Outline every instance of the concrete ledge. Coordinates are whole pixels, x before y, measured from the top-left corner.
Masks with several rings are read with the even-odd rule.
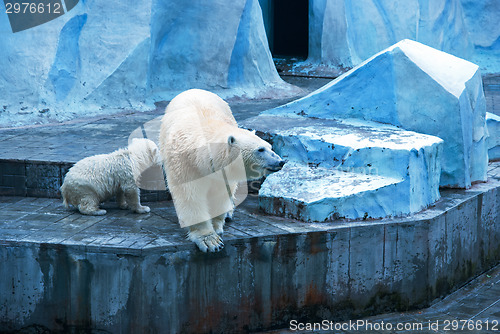
[[[407,218],[349,222],[337,221],[311,224],[259,214],[256,210],[256,198],[252,196],[237,210],[224,238],[226,246],[221,253],[203,254],[187,241],[176,224],[171,202],[152,204],[152,214],[136,215],[113,209],[104,217],[86,217],[64,210],[56,200],[8,197],[0,201],[3,223],[0,227],[0,311],[0,331],[14,330],[34,323],[55,330],[74,328],[98,329],[113,332],[246,332],[287,326],[289,319],[328,319],[333,321],[389,311],[422,307],[460,287],[472,278],[500,262],[500,162],[489,165],[489,182],[474,185],[468,190],[444,190],[440,201],[433,207]]]

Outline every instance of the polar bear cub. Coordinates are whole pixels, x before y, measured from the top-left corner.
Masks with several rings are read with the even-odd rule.
[[[150,213],[150,207],[140,205],[140,192],[137,185],[142,172],[154,165],[162,163],[158,148],[154,142],[148,139],[134,138],[128,147],[117,150],[109,154],[97,155],[85,158],[77,162],[68,172],[60,189],[65,207],[72,205],[78,208],[79,212],[86,215],[106,215],[106,210],[98,208],[101,203],[115,196],[121,209],[129,208],[138,213]]]
[[[222,250],[223,242],[221,237],[226,215],[232,213],[236,190],[239,182],[258,179],[265,175],[280,170],[284,162],[272,149],[270,144],[256,136],[254,132],[239,128],[227,103],[218,96],[208,91],[193,89],[179,94],[169,104],[162,119],[159,142],[160,151],[167,178],[167,184],[173,199],[180,226],[188,229],[188,238],[192,241],[204,252]]]

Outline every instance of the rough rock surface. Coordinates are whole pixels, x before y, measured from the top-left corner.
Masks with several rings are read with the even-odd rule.
[[[474,45],[474,52],[470,60],[479,65],[483,74],[488,73],[500,73],[500,1],[496,0],[460,0],[463,9],[464,19],[469,37]]]
[[[312,74],[342,71],[353,67],[380,51],[403,39],[412,39],[440,50],[471,61],[479,65],[483,73],[498,73],[500,69],[500,2],[496,0],[415,0],[400,1],[382,0],[361,0],[357,1],[335,0],[314,0],[309,2],[309,54],[306,62],[295,64],[295,70]],[[261,0],[263,4],[271,0]]]
[[[363,218],[380,218],[390,216],[396,216],[409,213],[408,200],[408,190],[402,179],[348,172],[335,169],[320,167],[314,167],[288,162],[282,170],[267,177],[259,192],[259,205],[265,212],[280,216],[294,218],[304,221],[316,222],[340,218],[356,219]]]
[[[293,164],[267,178],[259,191],[260,206],[269,213],[292,217],[307,221],[320,221],[337,217],[356,218],[395,216],[417,212],[433,203],[439,199],[440,160],[442,153],[442,140],[436,137],[403,130],[396,127],[378,123],[353,119],[347,120],[317,119],[298,116],[292,117],[261,115],[241,122],[244,127],[257,130],[257,134],[271,142],[275,151]]]
[[[112,112],[125,109],[145,110],[154,108],[153,102],[168,100],[187,88],[203,88],[229,95],[261,96],[297,93],[297,89],[281,80],[274,66],[267,42],[258,0],[233,0],[230,6],[224,1],[211,2],[196,0],[190,2],[141,0],[135,1],[128,0],[120,1],[88,0],[79,2],[71,11],[39,26],[13,33],[8,19],[0,21],[0,126],[37,123],[49,120],[63,120],[78,116]],[[0,10],[5,12],[5,5],[0,2]]]

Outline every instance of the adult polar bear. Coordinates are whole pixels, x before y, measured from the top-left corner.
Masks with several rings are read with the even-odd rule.
[[[252,132],[239,128],[227,103],[218,96],[208,91],[193,89],[177,95],[169,104],[162,119],[159,144],[167,178],[167,182],[181,227],[188,228],[188,238],[192,241],[204,252],[214,252],[223,248],[221,236],[226,214],[233,209],[233,200],[239,181],[254,180],[280,169],[285,162],[272,150],[271,145],[258,137]]]

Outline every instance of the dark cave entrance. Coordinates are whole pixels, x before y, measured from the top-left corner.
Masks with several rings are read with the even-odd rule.
[[[308,57],[309,27],[309,0],[261,0],[261,6],[263,10],[263,14],[271,52],[274,58],[300,58],[304,59]]]

